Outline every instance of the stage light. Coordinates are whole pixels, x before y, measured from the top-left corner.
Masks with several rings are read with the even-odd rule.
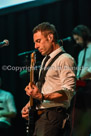
[[[5,1],[7,0],[4,0],[0,1],[0,9],[7,8],[13,6],[20,5],[18,4],[23,4],[29,2],[36,1],[34,0],[14,0],[16,1],[9,0]]]

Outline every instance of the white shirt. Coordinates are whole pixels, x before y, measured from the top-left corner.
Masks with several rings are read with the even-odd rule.
[[[0,114],[2,114],[6,112],[6,113],[9,112],[15,112],[16,114],[16,109],[13,96],[11,93],[0,89]],[[4,116],[0,116],[0,122],[4,122],[8,124],[9,125],[11,125],[10,118]]]
[[[70,106],[70,102],[74,94],[75,84],[75,78],[76,80],[75,72],[74,68],[73,68],[75,64],[74,60],[72,56],[66,53],[64,53],[58,57],[52,65],[50,69],[47,72],[45,77],[45,81],[42,87],[42,93],[45,94],[52,93],[56,91],[63,90],[64,90],[64,91],[68,97],[68,100],[64,101],[60,103],[56,103],[52,101],[44,100],[40,107],[41,108],[46,108],[60,106],[67,108]],[[63,48],[61,47],[57,49],[50,54],[50,58],[47,62],[45,66],[46,67],[54,57],[55,56],[60,52],[63,51]],[[44,58],[42,62],[43,62],[45,58]]]
[[[91,41],[87,46],[85,58],[84,64],[82,68],[81,75],[85,70],[91,73]],[[82,64],[84,53],[84,49],[79,53],[78,60],[78,67],[77,76],[79,76],[79,72]]]

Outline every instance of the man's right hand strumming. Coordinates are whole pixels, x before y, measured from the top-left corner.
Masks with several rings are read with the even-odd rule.
[[[29,102],[22,108],[21,112],[22,116],[23,119],[24,117],[27,121],[29,117]]]

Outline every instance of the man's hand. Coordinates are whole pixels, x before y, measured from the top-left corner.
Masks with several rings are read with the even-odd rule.
[[[25,118],[27,121],[29,118],[29,106],[28,105],[24,105],[26,106],[22,108],[24,109],[21,110],[22,118]]]
[[[26,86],[25,90],[27,95],[30,96],[31,96],[36,99],[41,100],[42,100],[42,94],[41,94],[39,89],[38,88],[35,84],[30,84],[29,82],[28,86]]]

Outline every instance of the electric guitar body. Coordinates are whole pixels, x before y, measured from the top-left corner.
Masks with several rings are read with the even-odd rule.
[[[31,107],[30,109],[29,107],[29,117],[28,124],[29,128],[28,132],[28,136],[33,136],[34,131],[35,127],[35,123],[37,119],[37,112],[35,108]]]

